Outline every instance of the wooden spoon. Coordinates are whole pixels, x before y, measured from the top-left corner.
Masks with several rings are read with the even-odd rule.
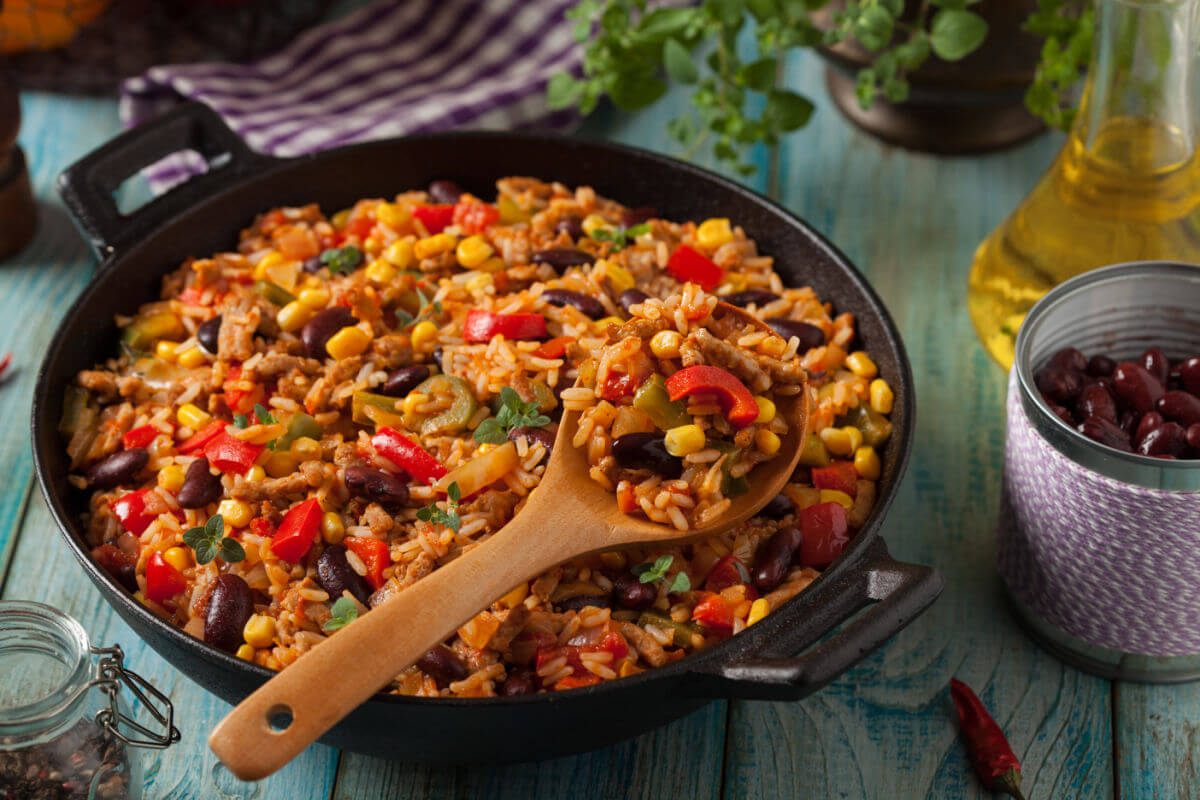
[[[714,524],[686,531],[620,513],[614,495],[590,478],[586,449],[570,446],[577,426],[577,413],[565,414],[541,482],[518,513],[501,530],[359,618],[275,676],[239,704],[210,734],[209,746],[226,766],[242,780],[258,780],[272,774],[454,631],[515,586],[563,562],[582,555],[624,547],[663,543],[682,543],[719,534],[751,518],[784,488],[799,460],[808,418],[808,393],[804,385],[797,395],[777,398],[777,411],[789,421],[789,429],[777,457],[754,468],[749,491],[733,499],[731,507]],[[720,302],[713,316],[733,315],[764,330],[771,330],[742,310]],[[290,716],[290,725],[271,725]]]

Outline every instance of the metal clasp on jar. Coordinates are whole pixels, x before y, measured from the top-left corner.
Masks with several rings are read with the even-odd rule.
[[[99,726],[127,745],[155,749],[163,749],[180,740],[180,733],[173,723],[173,705],[168,697],[139,675],[124,666],[124,652],[118,644],[108,648],[90,647],[91,652],[100,657],[97,663],[96,676],[90,683],[109,696],[109,707],[98,712],[95,720]],[[127,686],[134,696],[162,728],[161,732],[152,730],[120,711],[118,697],[122,685]]]

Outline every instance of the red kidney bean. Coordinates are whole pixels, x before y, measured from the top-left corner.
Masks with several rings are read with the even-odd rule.
[[[779,299],[779,295],[765,290],[757,289],[751,289],[720,296],[720,300],[734,306],[745,307],[751,304],[761,307]]]
[[[625,608],[637,610],[642,610],[653,604],[657,597],[657,591],[652,584],[641,582],[639,578],[630,571],[626,571],[613,578],[614,588],[613,596],[617,604]]]
[[[1046,398],[1053,402],[1064,405],[1068,404],[1076,398],[1083,387],[1083,381],[1081,373],[1055,365],[1049,365],[1036,375],[1035,381],[1039,389]]]
[[[628,228],[648,221],[657,217],[658,213],[656,209],[644,205],[643,207],[631,208],[625,210],[622,215],[622,223],[624,227]]]
[[[556,288],[543,290],[541,297],[552,305],[560,307],[569,305],[575,308],[585,315],[592,319],[598,319],[608,314],[605,308],[597,298],[578,292],[565,289]]]
[[[240,577],[226,573],[216,579],[214,588],[209,597],[205,614],[204,629],[204,641],[227,652],[234,652],[243,643],[243,628],[254,611],[252,593],[247,583]]]
[[[1059,350],[1052,356],[1047,365],[1061,368],[1074,372],[1082,372],[1086,370],[1088,361],[1081,351],[1072,347],[1068,347]]]
[[[501,687],[500,695],[508,697],[534,694],[536,690],[535,675],[534,670],[528,667],[513,666],[509,670],[507,677]]]
[[[1076,411],[1081,421],[1093,416],[1102,418],[1114,424],[1118,421],[1116,401],[1106,388],[1097,384],[1092,384],[1084,387],[1079,396],[1076,406]]]
[[[110,571],[116,580],[131,593],[135,593],[140,589],[136,577],[136,566],[133,564],[121,564],[116,566],[115,571]]]
[[[581,222],[578,217],[568,216],[557,221],[554,229],[556,234],[566,234],[573,240],[577,240],[584,235]]]
[[[1106,420],[1094,417],[1086,420],[1077,427],[1078,431],[1089,438],[1102,444],[1127,452],[1133,452],[1130,444],[1128,435],[1121,429]]]
[[[353,465],[345,468],[345,484],[351,493],[384,505],[403,505],[408,501],[409,493],[406,483],[399,478],[382,471],[359,465]]]
[[[790,568],[793,559],[803,540],[802,532],[797,527],[787,527],[776,532],[756,554],[755,563],[752,579],[756,587],[763,592],[772,591],[782,583]]]
[[[1087,363],[1086,370],[1087,374],[1094,377],[1106,377],[1111,376],[1117,365],[1113,359],[1103,355],[1097,355],[1089,359]]]
[[[1188,427],[1186,434],[1186,439],[1188,444],[1193,450],[1200,451],[1200,423],[1196,423]]]
[[[368,604],[371,593],[371,588],[367,581],[350,566],[346,557],[346,548],[342,545],[334,545],[324,549],[317,561],[317,582],[334,602],[347,590],[364,605]]]
[[[1156,405],[1158,412],[1168,419],[1176,421],[1186,427],[1200,421],[1200,399],[1194,395],[1185,391],[1174,390],[1166,392]]]
[[[1188,449],[1185,429],[1176,422],[1167,422],[1149,433],[1139,442],[1137,451],[1145,455],[1156,456],[1171,456],[1177,458],[1186,456]]]
[[[561,276],[569,267],[589,265],[595,261],[595,256],[585,251],[574,248],[552,248],[535,252],[530,259],[533,264],[545,264],[552,267]]]
[[[223,318],[222,315],[218,315],[203,323],[198,327],[196,332],[197,340],[203,350],[212,355],[217,355],[219,350],[219,332]]]
[[[322,310],[315,315],[304,326],[301,331],[301,338],[309,355],[314,358],[323,359],[327,356],[326,344],[333,335],[343,328],[357,324],[358,320],[348,308],[343,306],[336,306]]]
[[[1196,356],[1184,360],[1179,366],[1179,374],[1185,389],[1193,394],[1200,395],[1200,356]]]
[[[432,351],[432,358],[439,368],[444,372],[443,362],[444,348],[439,346]]]
[[[427,365],[416,364],[401,367],[391,373],[385,382],[378,390],[381,394],[394,397],[401,397],[406,395],[414,389],[421,383],[430,377],[430,371]]]
[[[640,304],[651,298],[647,293],[635,288],[631,288],[622,292],[618,299],[620,305],[627,315],[632,315],[630,308],[634,305]]]
[[[1134,362],[1122,362],[1116,369],[1113,376],[1115,393],[1125,404],[1142,414],[1152,411],[1159,398],[1166,392],[1162,383],[1142,365]]]
[[[609,595],[597,595],[583,594],[553,602],[560,613],[567,611],[580,611],[588,606],[600,609],[611,608],[612,601]]]
[[[790,514],[795,513],[795,507],[793,502],[786,494],[778,494],[767,503],[759,513],[760,515],[773,519],[780,519]]]
[[[764,320],[766,324],[787,341],[794,336],[799,338],[798,353],[804,353],[813,348],[825,344],[825,336],[823,331],[818,327],[805,322],[793,320],[781,317],[775,317]]]
[[[1142,353],[1141,360],[1143,366],[1162,383],[1166,384],[1170,370],[1170,365],[1169,361],[1161,349],[1157,348],[1151,348]]]
[[[613,441],[612,452],[617,464],[626,469],[645,469],[670,479],[679,478],[683,470],[683,461],[667,452],[662,435],[657,433],[643,433],[639,432],[626,434]]]
[[[1132,438],[1134,444],[1141,442],[1150,432],[1160,427],[1165,421],[1164,417],[1157,412],[1149,412],[1141,417],[1138,423]]]
[[[431,201],[436,204],[457,204],[463,193],[462,189],[453,181],[445,180],[436,180],[431,183],[427,189],[427,193]]]
[[[1118,422],[1118,425],[1128,436],[1133,437],[1141,418],[1137,413],[1131,410],[1125,410],[1121,412]]]
[[[525,426],[511,429],[508,435],[509,441],[514,441],[518,438],[525,437],[531,445],[536,442],[541,443],[545,448],[547,452],[552,451],[556,438],[556,434],[544,428],[540,428]]]
[[[102,489],[109,489],[132,481],[148,462],[150,453],[144,448],[133,448],[118,451],[107,456],[89,467],[84,474],[91,488]]]
[[[448,647],[439,644],[422,656],[416,663],[418,667],[433,678],[440,688],[445,688],[449,683],[465,679],[469,674],[467,667],[459,656]]]
[[[177,495],[177,501],[182,508],[189,509],[198,509],[218,500],[223,492],[223,487],[219,477],[211,473],[208,457],[200,457],[191,463],[185,475],[184,481]]]
[[[1076,423],[1072,412],[1066,408],[1048,400],[1050,406],[1052,411],[1069,426],[1074,427]]]

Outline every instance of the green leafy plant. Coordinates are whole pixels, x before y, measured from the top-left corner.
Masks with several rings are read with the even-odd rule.
[[[224,535],[225,530],[223,515],[217,514],[208,520],[204,526],[190,528],[183,535],[183,540],[194,552],[196,562],[201,565],[207,564],[219,556],[223,560],[229,563],[241,562],[246,556],[243,546],[236,540]]]
[[[326,250],[320,256],[320,263],[325,266],[334,274],[347,274],[354,271],[363,261],[362,251],[352,244],[341,248]]]
[[[648,562],[636,565],[632,568],[632,572],[638,577],[641,583],[653,583],[665,579],[669,568],[673,562],[673,555],[662,555],[652,563]],[[686,572],[680,571],[675,576],[667,591],[673,593],[685,592],[691,589],[690,580]]]
[[[1086,0],[1038,0],[1038,8],[1026,21],[1025,29],[1045,39],[1039,64],[1034,78],[1025,95],[1025,105],[1049,125],[1064,130],[1069,128],[1075,117],[1075,88],[1090,59],[1094,30],[1094,19],[1091,3]]]
[[[857,73],[855,95],[864,109],[881,97],[896,104],[909,96],[909,74],[934,55],[945,61],[957,61],[977,50],[988,34],[987,21],[968,7],[979,0],[925,0],[907,11],[904,0],[846,0],[833,9],[829,0],[701,0],[693,5],[648,8],[646,0],[583,0],[567,14],[575,21],[574,36],[585,45],[582,78],[560,72],[547,85],[547,103],[553,108],[576,107],[588,114],[605,95],[621,110],[636,110],[652,104],[667,91],[669,82],[694,86],[690,110],[668,121],[668,131],[691,158],[710,139],[713,156],[744,175],[757,170],[746,154],[753,144],[776,145],[782,135],[807,125],[813,110],[812,100],[782,86],[782,66],[789,50],[835,44],[851,37],[873,54],[872,63]],[[1090,41],[1090,22],[1081,21],[1076,0],[1039,0],[1039,11],[1030,19],[1030,31],[1050,37],[1029,106],[1055,124],[1062,124],[1063,99],[1078,76],[1078,64],[1086,64],[1085,40]],[[749,29],[754,52],[739,47],[739,37]]]
[[[501,405],[495,416],[487,418],[475,429],[473,437],[477,442],[491,444],[501,444],[507,440],[508,433],[515,428],[528,427],[541,427],[549,423],[551,419],[540,412],[537,402],[524,402],[515,390],[506,386],[501,389],[500,397]]]
[[[417,510],[417,518],[422,521],[443,525],[448,527],[456,533],[461,529],[461,519],[458,511],[461,498],[461,490],[457,482],[451,482],[447,488],[448,501],[445,508],[440,507],[436,502]]]
[[[440,301],[431,300],[419,286],[415,291],[418,301],[418,314],[414,315],[403,309],[397,309],[395,315],[405,331],[409,330],[421,321],[435,314],[440,314],[443,309]]]
[[[323,629],[327,631],[334,631],[344,627],[357,619],[359,611],[356,604],[351,598],[344,596],[335,601],[331,609],[331,618],[324,623]]]
[[[606,241],[611,243],[611,251],[617,252],[632,242],[636,237],[652,231],[652,226],[648,223],[642,223],[629,228],[619,225],[612,229],[601,227],[595,229],[590,235],[593,240],[602,242]]]

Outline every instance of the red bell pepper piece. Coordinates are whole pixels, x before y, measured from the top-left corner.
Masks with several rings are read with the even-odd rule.
[[[544,665],[561,656],[566,656],[566,664],[571,667],[573,676],[579,676],[591,674],[583,665],[580,656],[581,650],[579,646],[569,644],[560,646],[545,646],[537,648],[536,669],[540,670]]]
[[[708,365],[697,365],[680,370],[667,379],[666,385],[671,402],[698,393],[715,393],[728,421],[737,428],[743,428],[753,423],[761,411],[749,389],[735,376],[722,368]]]
[[[352,237],[356,237],[360,240],[365,240],[370,234],[376,223],[375,217],[367,215],[361,216],[349,222],[343,232],[343,241],[347,238]]]
[[[210,441],[224,431],[228,424],[223,421],[217,420],[210,423],[204,428],[190,436],[178,445],[176,449],[182,455],[204,447]]]
[[[186,589],[186,580],[181,573],[164,559],[161,553],[155,553],[149,558],[146,569],[146,595],[150,600],[161,603],[177,595]]]
[[[448,473],[446,467],[423,449],[415,442],[391,428],[381,426],[371,440],[372,445],[378,454],[409,474],[414,479],[423,483],[434,483]]]
[[[601,682],[602,679],[598,676],[589,672],[585,675],[580,676],[570,675],[563,678],[554,686],[555,690],[564,690],[593,685]]]
[[[420,220],[430,234],[436,234],[441,232],[454,221],[455,210],[456,206],[452,204],[431,204],[416,207],[413,211],[413,216]]]
[[[253,384],[249,390],[245,388],[241,380],[242,369],[240,365],[231,367],[223,384],[225,401],[230,410],[235,413],[250,414],[253,410],[254,406],[262,402],[265,395],[265,390],[260,384]]]
[[[309,551],[319,531],[323,513],[318,500],[313,498],[295,505],[285,514],[273,539],[270,549],[279,558],[292,563],[298,563]]]
[[[264,450],[266,446],[247,443],[222,431],[204,446],[204,453],[211,465],[223,473],[244,474],[252,467],[259,456]]]
[[[702,624],[711,632],[719,634],[728,634],[732,632],[734,621],[733,609],[727,601],[719,594],[708,594],[693,610],[692,619]]]
[[[676,280],[684,283],[689,282],[697,284],[705,291],[710,291],[719,285],[723,277],[724,271],[713,261],[694,249],[686,245],[679,245],[671,255],[668,261],[667,268]]]
[[[534,356],[546,359],[556,359],[561,358],[565,355],[567,346],[574,340],[574,337],[562,336],[550,339],[537,348],[533,353]]]
[[[110,509],[128,531],[136,535],[142,534],[158,516],[158,512],[147,512],[145,498],[150,489],[142,489],[125,494],[118,498],[109,501]]]
[[[156,438],[160,431],[155,426],[147,424],[131,430],[122,436],[122,443],[125,449],[143,448],[147,446]]]
[[[390,554],[386,542],[371,538],[349,536],[344,538],[343,543],[348,549],[359,557],[367,567],[367,573],[365,577],[374,589],[378,590],[385,582],[383,575],[384,569],[391,564]]]
[[[858,474],[852,462],[846,461],[835,461],[826,467],[812,468],[812,482],[815,488],[841,491],[852,497],[856,496]]]
[[[585,646],[583,649],[588,652],[607,652],[612,653],[612,664],[629,654],[629,648],[624,638],[618,633],[613,631],[604,634],[602,638],[597,642],[593,644]]]
[[[748,592],[754,589],[750,585],[750,576],[746,567],[740,559],[732,555],[726,555],[720,559],[706,577],[704,588],[710,592],[719,593],[725,589],[739,584],[746,585]]]
[[[500,215],[498,210],[495,206],[472,199],[458,202],[453,208],[453,222],[458,225],[465,234],[478,234],[499,220]]]
[[[524,313],[502,314],[477,309],[473,309],[467,313],[463,326],[463,339],[469,343],[485,343],[500,335],[511,340],[544,338],[547,334],[546,323],[542,315],[535,313]]]
[[[842,553],[849,541],[847,514],[845,508],[837,502],[826,502],[803,509],[799,514],[799,522],[803,538],[800,549],[800,560],[803,566],[823,569],[828,566]]]

